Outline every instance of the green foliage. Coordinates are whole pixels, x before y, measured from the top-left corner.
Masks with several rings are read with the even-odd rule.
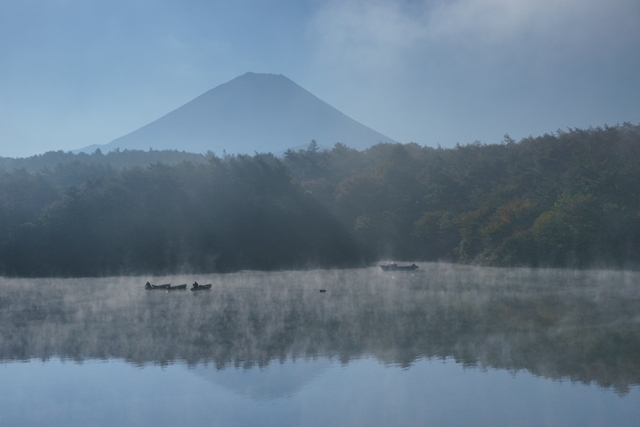
[[[96,275],[135,272],[222,271],[359,265],[372,259],[433,260],[511,266],[582,267],[596,266],[638,268],[640,255],[640,126],[628,124],[584,130],[572,129],[516,142],[506,135],[501,144],[475,143],[450,149],[422,147],[416,144],[379,144],[360,153],[338,142],[331,150],[321,150],[313,140],[306,150],[287,151],[281,160],[270,154],[216,157],[173,151],[131,151],[85,154],[54,152],[26,159],[0,159],[5,170],[0,172],[0,273],[8,275]]]
[[[129,169],[111,178],[100,178],[89,181],[81,188],[71,187],[55,202],[47,206],[37,220],[22,224],[11,237],[3,242],[1,255],[3,274],[26,276],[87,276],[144,272],[166,273],[179,271],[206,272],[251,269],[269,270],[287,268],[357,265],[365,259],[365,254],[348,232],[315,201],[293,182],[280,161],[268,155],[228,157],[227,161],[212,157],[207,164],[182,163],[173,167],[158,163],[146,168]]]
[[[506,134],[502,144],[475,143],[450,149],[421,147],[415,144],[380,144],[360,153],[351,152],[347,169],[344,165],[344,148],[338,145],[331,150],[290,152],[283,161],[305,188],[312,193],[380,257],[411,260],[442,260],[500,265],[571,267],[603,266],[620,267],[637,267],[640,259],[640,229],[638,219],[640,212],[640,126],[627,123],[617,126],[583,130],[577,129],[523,139],[518,144]]]
[[[214,154],[210,152],[206,154],[189,153],[175,150],[152,150],[147,151],[137,150],[122,150],[117,149],[105,154],[98,148],[93,154],[82,153],[74,154],[70,152],[52,151],[46,153],[25,158],[8,158],[0,157],[0,169],[10,172],[16,170],[23,169],[28,172],[35,173],[48,169],[65,168],[70,163],[80,164],[89,168],[98,166],[117,171],[137,166],[148,166],[158,162],[170,165],[176,165],[185,161],[196,163],[206,163]]]

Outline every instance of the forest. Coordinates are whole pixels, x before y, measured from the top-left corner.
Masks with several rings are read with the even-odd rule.
[[[0,158],[0,274],[7,276],[95,276],[138,273],[225,272],[246,269],[267,270],[368,265],[379,260],[436,261],[502,266],[590,268],[638,268],[640,259],[640,125],[628,124],[568,130],[515,141],[506,135],[501,143],[457,145],[453,148],[429,147],[414,144],[379,144],[360,152],[338,143],[331,149],[320,149],[313,140],[305,150],[288,150],[281,159],[271,154],[237,155],[194,154],[176,151],[121,151],[87,154],[53,152],[22,159]]]

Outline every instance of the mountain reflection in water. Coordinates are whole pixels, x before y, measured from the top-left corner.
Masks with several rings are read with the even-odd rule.
[[[303,388],[317,377],[327,371],[332,365],[328,359],[322,359],[289,361],[282,363],[272,363],[265,369],[257,366],[247,369],[229,369],[217,370],[210,366],[200,364],[189,370],[209,382],[241,396],[256,400],[274,400],[292,396],[300,392]]]
[[[544,377],[599,384],[623,394],[640,382],[640,273],[631,272],[500,269],[424,263],[416,272],[385,273],[376,268],[345,270],[264,273],[250,272],[202,277],[126,277],[91,279],[3,279],[0,288],[0,361],[59,358],[76,360],[120,358],[135,365],[185,363],[195,370],[201,364],[210,364],[217,369],[231,367],[246,369],[265,367],[271,363],[323,357],[345,363],[370,356],[383,363],[407,367],[420,358],[450,358],[463,365],[514,371],[525,370]],[[144,283],[190,283],[194,280],[214,284],[211,291],[196,293],[185,291],[144,291]],[[260,390],[246,390],[242,384],[235,384],[244,394],[260,396]]]

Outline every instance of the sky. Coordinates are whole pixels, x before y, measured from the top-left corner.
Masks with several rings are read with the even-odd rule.
[[[474,142],[499,143],[506,133],[516,140],[561,130],[640,122],[640,0],[240,0],[230,1],[202,0],[7,0],[0,2],[0,156],[22,157],[54,150],[66,151],[108,142],[144,126],[203,93],[246,72],[282,74],[352,118],[400,142],[447,147]]]

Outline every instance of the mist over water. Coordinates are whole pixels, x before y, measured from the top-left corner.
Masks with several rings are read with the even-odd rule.
[[[284,272],[243,272],[225,275],[80,279],[3,279],[0,296],[0,358],[3,362],[59,359],[77,361],[120,359],[135,366],[186,364],[191,367],[206,366],[219,370],[265,368],[278,363],[326,359],[343,364],[369,357],[386,365],[407,368],[424,359],[452,360],[465,367],[492,368],[516,372],[523,370],[544,378],[563,379],[610,388],[623,395],[640,382],[640,272],[504,269],[435,264],[423,264],[418,271],[385,273],[378,268]],[[212,291],[144,291],[145,281],[155,283],[213,283]]]
[[[418,271],[382,272],[380,268],[269,272],[243,272],[219,275],[69,279],[1,279],[0,289],[0,425],[43,426],[245,426],[249,425],[476,426],[631,426],[640,415],[637,404],[640,388],[640,273],[618,271],[499,269],[434,263],[421,265]],[[212,284],[211,291],[145,291],[144,283]]]

